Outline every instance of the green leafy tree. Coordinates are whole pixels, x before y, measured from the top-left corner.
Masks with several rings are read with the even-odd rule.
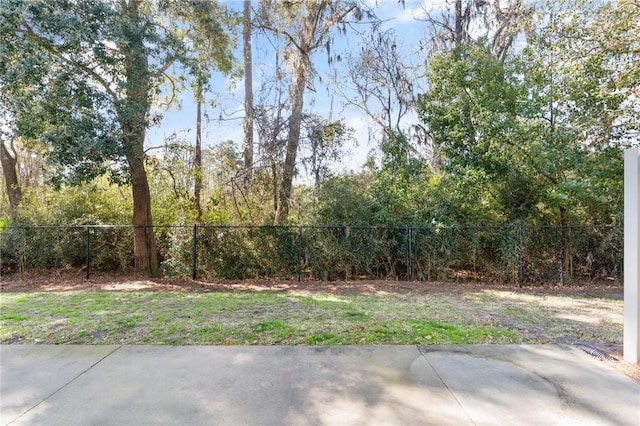
[[[433,60],[428,72],[429,90],[422,99],[421,118],[446,157],[449,172],[477,169],[486,174],[502,205],[502,217],[507,221],[530,220],[562,224],[562,265],[566,276],[570,276],[569,224],[574,220],[591,221],[589,215],[596,211],[613,212],[619,207],[621,158],[620,146],[638,126],[627,106],[634,103],[633,91],[622,86],[623,77],[636,71],[635,62],[628,62],[630,51],[626,50],[621,54],[589,39],[596,31],[590,26],[599,19],[608,22],[605,13],[611,7],[584,3],[573,3],[565,9],[556,7],[529,38],[527,46],[516,56],[498,58],[487,44],[461,44],[455,51],[443,54]],[[576,6],[595,9],[594,19],[580,26]],[[630,36],[626,30],[608,34],[613,39]]]
[[[0,4],[0,64],[0,83],[4,88],[25,85],[31,88],[19,94],[29,111],[20,111],[16,116],[30,118],[44,132],[33,132],[34,126],[16,126],[20,134],[27,134],[50,146],[49,157],[53,163],[61,165],[61,176],[72,182],[87,180],[106,172],[124,171],[120,176],[131,183],[133,202],[135,268],[155,274],[159,271],[151,208],[151,198],[145,164],[144,142],[147,128],[159,119],[151,113],[152,103],[166,81],[171,81],[168,71],[173,64],[181,63],[188,68],[193,64],[193,50],[197,44],[188,42],[184,33],[190,22],[195,21],[199,24],[212,20],[215,2],[119,0],[115,1],[41,1],[9,0]],[[210,43],[227,53],[229,38],[216,38],[222,33],[221,29],[208,34]],[[179,10],[179,20],[170,19],[169,11]]]
[[[348,127],[341,121],[331,121],[320,117],[316,115],[306,115],[304,118],[304,125],[307,135],[307,144],[308,155],[303,159],[303,163],[312,174],[316,188],[319,188],[324,180],[328,178],[331,174],[330,166],[339,162],[344,153],[344,145],[347,140],[353,140],[354,129]]]
[[[505,65],[496,60],[488,49],[483,45],[476,46],[462,45],[454,51],[442,54],[433,60],[427,72],[429,91],[421,97],[421,118],[427,124],[430,134],[438,144],[450,163],[462,166],[479,166],[495,172],[508,168],[508,160],[500,155],[501,142],[505,139],[505,132],[513,127],[518,87],[505,70]]]

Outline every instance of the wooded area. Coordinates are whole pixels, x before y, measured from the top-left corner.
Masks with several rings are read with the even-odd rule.
[[[461,0],[421,4],[416,18],[422,31],[410,48],[399,43],[400,26],[391,26],[377,15],[382,5],[362,0],[319,0],[239,2],[172,0],[7,0],[0,3],[0,152],[3,186],[0,208],[0,229],[32,225],[132,225],[133,255],[130,266],[153,275],[169,269],[161,252],[153,226],[176,225],[335,225],[393,227],[503,226],[510,225],[558,226],[561,267],[566,276],[572,275],[571,225],[621,225],[623,220],[623,148],[638,143],[640,119],[640,1],[550,0],[546,2]],[[213,143],[203,143],[202,128],[215,112],[219,94],[234,89],[212,86],[220,74],[243,82],[243,140],[228,140],[220,134]],[[183,118],[194,125],[195,145],[173,133],[159,146],[150,146],[147,132],[162,123],[162,116],[181,102],[181,97],[192,97],[197,107],[194,117]],[[333,103],[354,108],[371,123],[369,139],[374,148],[361,169],[347,173],[336,168],[358,135]],[[255,63],[256,40],[274,51],[270,64]],[[315,104],[322,91],[332,94],[328,114]],[[395,4],[399,12],[416,5],[401,1]]]

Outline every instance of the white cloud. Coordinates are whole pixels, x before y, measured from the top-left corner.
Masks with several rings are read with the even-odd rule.
[[[401,12],[397,14],[394,18],[396,24],[412,22],[419,19],[424,19],[426,16],[426,12],[422,6],[416,6],[414,7],[408,7],[404,8]]]
[[[404,7],[395,1],[381,2],[377,11],[381,20],[389,20],[389,25],[393,26],[410,23],[426,19],[427,14],[437,15],[439,12],[448,8],[450,0],[424,0],[422,1],[406,1]]]

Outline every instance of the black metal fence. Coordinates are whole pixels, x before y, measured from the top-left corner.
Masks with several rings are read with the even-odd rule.
[[[388,279],[431,281],[473,280],[526,285],[575,282],[622,281],[623,231],[620,226],[524,226],[389,227],[339,226],[241,226],[196,225],[192,226],[154,226],[163,274],[170,276],[241,279],[256,278],[323,280]],[[86,277],[108,271],[129,271],[133,266],[133,226],[12,226],[0,230],[0,271],[5,275],[35,269],[84,268]]]

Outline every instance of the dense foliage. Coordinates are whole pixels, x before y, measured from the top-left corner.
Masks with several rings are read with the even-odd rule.
[[[31,2],[12,0],[0,5],[0,104],[2,115],[3,196],[1,200],[2,268],[83,265],[85,233],[81,227],[74,238],[52,231],[33,241],[32,261],[20,260],[18,237],[8,237],[12,227],[39,225],[136,224],[136,228],[105,231],[93,249],[94,266],[125,269],[142,266],[135,251],[155,236],[159,242],[156,257],[165,274],[190,274],[192,228],[162,228],[169,225],[202,224],[199,246],[204,274],[235,277],[308,274],[314,278],[395,277],[410,275],[422,279],[442,279],[462,269],[513,280],[522,244],[514,229],[455,237],[432,233],[450,226],[560,226],[553,250],[540,243],[532,261],[546,264],[530,271],[559,269],[566,277],[588,262],[591,276],[597,268],[592,256],[606,257],[609,233],[600,244],[595,237],[568,229],[572,225],[622,225],[622,149],[637,140],[640,122],[640,6],[634,1],[560,0],[539,7],[460,0],[424,21],[432,37],[422,41],[424,55],[418,64],[403,63],[407,56],[394,42],[394,32],[375,22],[368,33],[351,32],[350,41],[362,37],[363,48],[343,62],[331,47],[336,38],[349,32],[348,21],[375,20],[375,11],[358,2],[304,2],[304,8],[317,11],[315,33],[308,18],[299,20],[288,2],[268,2],[257,8],[252,29],[274,45],[276,60],[271,81],[264,75],[253,110],[258,142],[249,162],[241,141],[223,140],[198,150],[174,133],[160,150],[145,150],[145,131],[160,121],[159,108],[190,86],[201,104],[214,71],[235,72],[232,50],[240,19],[216,2],[185,2],[180,11],[163,1]],[[362,169],[343,174],[332,169],[354,136],[344,117],[322,116],[301,98],[321,82],[314,71],[321,60],[314,52],[325,48],[331,66],[350,76],[335,90],[372,120],[371,137],[377,148]],[[309,228],[302,244],[298,226],[347,226],[338,228]],[[616,260],[607,261],[604,276],[616,276]],[[139,230],[154,225],[156,233],[138,234],[135,246],[130,241]],[[411,266],[406,261],[409,240],[416,256]],[[378,226],[376,231],[358,231],[357,226]],[[276,223],[293,228],[256,228]],[[406,226],[424,230],[408,236]],[[245,228],[216,228],[225,225],[250,225]],[[301,179],[304,169],[312,178]]]

